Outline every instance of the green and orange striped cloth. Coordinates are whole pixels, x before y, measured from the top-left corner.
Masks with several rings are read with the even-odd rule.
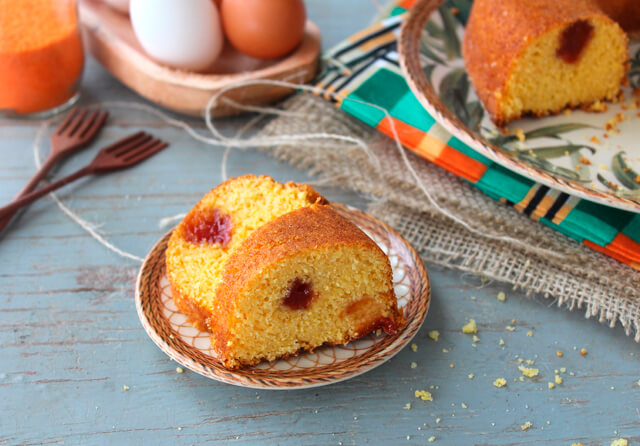
[[[335,62],[325,68],[316,85],[332,94],[324,94],[325,98],[334,102],[340,109],[393,138],[392,121],[403,145],[424,158],[466,180],[491,197],[504,203],[577,241],[586,245],[640,271],[640,215],[588,201],[552,189],[511,171],[481,155],[450,134],[427,113],[412,93],[399,66],[397,47],[397,39],[404,14],[416,0],[401,0],[385,20],[350,37],[327,52],[326,58]],[[380,109],[364,103],[374,104],[388,111],[390,118]]]

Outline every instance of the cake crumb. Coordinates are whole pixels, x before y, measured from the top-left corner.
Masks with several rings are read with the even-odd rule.
[[[462,327],[462,332],[466,334],[472,334],[477,333],[477,327],[476,323],[474,319],[469,319],[469,322]]]
[[[589,140],[595,144],[600,145],[601,143],[601,141],[596,137],[598,136],[592,136]],[[589,161],[588,159],[584,158],[585,157],[580,157],[580,161],[581,163],[583,158],[587,161]],[[587,163],[582,163],[585,164],[592,164],[589,162]]]
[[[565,367],[561,367],[560,370],[561,373],[566,373],[566,369]]]
[[[500,337],[499,344],[501,346],[505,345],[505,341],[501,338]]]
[[[555,369],[554,372],[555,375],[558,375],[559,374],[559,370],[557,369]]]
[[[433,442],[437,439],[436,438],[435,436],[431,436],[428,438],[428,442]]]
[[[555,384],[559,385],[562,384],[563,380],[560,376],[556,375],[555,378]]]
[[[585,356],[587,355],[587,350],[584,348],[583,347],[580,351],[580,355],[584,357]]]
[[[610,387],[611,390],[615,390],[615,387],[613,386]]]
[[[555,384],[551,382],[549,382],[548,385],[548,389],[553,389],[555,388]]]
[[[479,337],[475,335],[474,335],[472,339],[474,343],[476,343],[480,341]]]
[[[502,387],[506,386],[507,383],[505,378],[497,378],[493,383],[494,386],[498,388],[502,388]]]
[[[416,398],[418,398],[424,401],[433,401],[433,398],[431,393],[427,391],[421,390],[416,390],[414,394]]]
[[[410,434],[409,436],[408,434],[406,437],[407,440],[410,440],[411,438]]]
[[[456,366],[452,363],[450,363],[449,367],[452,368],[454,368]]]
[[[447,348],[443,348],[442,351],[444,353],[449,353],[449,350]]]
[[[441,420],[440,418],[436,418],[435,422],[437,423],[435,424],[439,424]]]
[[[583,446],[582,443],[572,443],[572,445],[570,446]]]
[[[437,342],[440,334],[438,330],[432,330],[428,332],[428,337],[434,341]]]
[[[524,132],[521,128],[516,128],[514,132],[515,135],[519,141],[524,142],[526,138],[526,136]]]
[[[528,359],[524,362],[528,365],[532,365],[535,364],[535,361],[533,360]]]
[[[417,367],[417,363],[415,362],[411,362],[410,366],[411,368],[412,369],[418,368]]]
[[[548,419],[546,422],[547,425],[550,425],[551,423]]]
[[[466,409],[469,407],[464,403],[465,402],[461,403],[461,407],[464,409]]]
[[[452,7],[451,6],[450,11],[453,15],[457,15],[459,13],[459,9],[456,7]]]
[[[511,332],[515,331],[515,327],[510,325],[508,325],[504,328],[508,331],[512,331]]]
[[[468,378],[471,379],[472,379],[476,376],[472,373],[470,373],[469,375],[468,373]],[[640,386],[640,382],[639,380],[639,384]]]
[[[586,165],[590,165],[592,164],[590,160],[587,158],[583,156],[580,156],[579,161],[581,163]],[[600,142],[595,136],[594,138],[596,139],[598,145]]]
[[[522,426],[521,424],[521,430],[524,431],[525,431],[531,428],[533,425],[530,421],[526,421]]]
[[[505,302],[506,301],[506,297],[505,293],[501,291],[497,295],[497,300],[501,302]]]
[[[608,110],[608,108],[607,104],[599,100],[595,102],[588,106],[587,111],[592,112],[604,112]]]
[[[410,347],[413,352],[417,352],[418,350],[418,345],[416,343],[412,343]]]
[[[539,369],[535,368],[529,368],[522,366],[518,367],[522,374],[523,375],[529,378],[537,377],[539,373]]]
[[[130,389],[129,386],[125,385],[123,385],[123,389],[124,391],[128,391]]]
[[[526,334],[528,337],[532,337],[533,336],[533,332],[530,330],[529,331],[528,330]]]
[[[613,440],[610,446],[628,446],[628,442],[627,440],[623,438],[621,438]]]
[[[176,367],[175,372],[176,370],[176,373],[180,374],[184,372],[184,371],[185,370],[180,367]]]
[[[557,356],[559,357],[563,357],[563,352],[561,350],[557,350],[556,353]]]
[[[412,407],[411,403],[406,403],[403,407],[404,410],[411,410]]]

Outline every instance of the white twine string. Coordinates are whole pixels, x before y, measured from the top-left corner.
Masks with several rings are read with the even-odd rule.
[[[259,146],[296,145],[306,145],[313,144],[313,140],[332,140],[350,143],[359,148],[368,156],[377,171],[381,169],[380,162],[375,154],[362,139],[345,135],[321,132],[315,133],[282,135],[263,137],[240,138],[243,134],[262,118],[268,115],[290,115],[290,112],[270,107],[249,106],[240,104],[227,98],[222,98],[226,103],[244,111],[251,111],[261,113],[246,124],[234,137],[226,137],[217,130],[211,112],[224,93],[239,88],[258,85],[276,86],[325,95],[338,99],[336,94],[322,88],[277,80],[248,80],[235,83],[220,90],[209,99],[205,112],[205,125],[214,137],[207,137],[200,134],[185,122],[171,117],[157,109],[142,103],[118,101],[106,101],[92,105],[90,108],[117,108],[132,109],[147,112],[159,118],[169,125],[183,130],[194,139],[208,145],[225,146],[221,169],[223,179],[227,178],[226,166],[231,150],[236,149],[244,150]],[[375,104],[351,98],[342,98],[381,110],[391,124],[392,133],[396,148],[415,183],[430,203],[438,212],[461,225],[472,233],[484,238],[511,243],[518,246],[526,251],[558,258],[565,258],[562,254],[542,248],[529,245],[517,239],[504,235],[487,233],[485,228],[479,230],[438,204],[420,178],[408,157],[399,138],[395,124],[387,110]],[[120,256],[139,261],[144,259],[122,250],[106,240],[96,231],[93,225],[80,217],[63,204],[55,194],[51,193],[51,197],[62,211],[85,230],[99,243]],[[51,124],[52,119],[43,123],[38,132],[34,144],[34,154],[36,166],[40,167],[39,143],[46,128]],[[163,227],[183,218],[184,214],[161,219],[159,225]]]

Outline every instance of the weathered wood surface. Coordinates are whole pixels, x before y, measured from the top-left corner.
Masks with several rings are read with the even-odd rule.
[[[365,375],[328,387],[298,391],[257,391],[220,384],[187,371],[177,375],[174,364],[148,339],[137,318],[133,298],[137,264],[105,250],[57,209],[51,199],[43,199],[29,208],[0,238],[0,444],[195,444],[223,442],[243,444],[428,444],[429,437],[436,436],[434,444],[467,445],[559,444],[607,445],[619,435],[640,445],[640,348],[618,328],[612,329],[584,318],[581,309],[572,313],[550,308],[551,302],[539,297],[527,297],[498,284],[484,284],[477,279],[428,264],[433,286],[432,306],[425,325],[415,340],[419,350],[406,349],[390,361]],[[205,192],[220,181],[221,149],[200,144],[143,112],[117,111],[99,140],[104,143],[143,127],[172,142],[171,148],[130,171],[80,181],[60,192],[64,201],[82,217],[100,224],[100,231],[118,246],[142,257],[165,231],[157,226],[159,219],[188,209]],[[0,120],[0,202],[9,201],[34,170],[31,146],[39,122]],[[309,2],[311,17],[323,29],[325,42],[332,44],[368,23],[376,9],[366,0],[355,2]],[[268,173],[280,180],[310,180],[306,175],[261,154],[233,152],[228,174]],[[83,100],[86,104],[105,99],[139,100],[93,62],[87,66]],[[366,198],[334,188],[318,188],[330,198],[364,209]],[[540,378],[519,382],[518,358],[535,359]],[[56,175],[71,171],[92,157],[96,146],[67,161]],[[473,316],[479,327],[477,347],[460,329]],[[434,402],[423,402],[414,398],[414,390],[431,390]],[[546,385],[563,366],[563,383],[550,391]],[[224,120],[226,130],[238,129],[244,119]],[[438,329],[442,335],[437,343],[427,338],[429,329]],[[497,378],[506,377],[508,386],[498,389],[491,384]],[[495,297],[502,290],[508,299],[502,304]],[[520,429],[527,420],[534,424],[528,431]],[[580,348],[588,349],[585,358],[579,355]],[[190,121],[205,133],[197,119]]]

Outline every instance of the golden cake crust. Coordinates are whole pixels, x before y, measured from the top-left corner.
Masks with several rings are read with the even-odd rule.
[[[595,0],[599,7],[609,16],[619,24],[627,32],[634,38],[638,38],[638,33],[640,30],[640,1],[636,0]]]
[[[405,321],[401,311],[397,307],[397,302],[393,289],[391,271],[388,258],[372,240],[358,228],[339,214],[329,206],[319,204],[295,210],[272,221],[246,239],[228,260],[218,291],[217,307],[214,314],[207,322],[212,334],[212,346],[225,365],[230,368],[236,368],[241,365],[253,365],[265,358],[257,357],[252,361],[240,364],[229,356],[227,344],[230,339],[231,326],[236,303],[236,297],[249,281],[269,265],[305,250],[321,250],[326,247],[334,247],[342,245],[356,246],[367,250],[385,261],[389,271],[387,288],[391,292],[384,298],[389,304],[390,314],[367,323],[356,328],[354,336],[346,337],[331,344],[344,344],[378,329],[382,329],[391,335],[404,326]],[[304,349],[313,350],[313,346]]]
[[[505,118],[502,113],[501,94],[512,74],[517,59],[535,38],[556,28],[563,27],[580,20],[595,19],[613,22],[592,0],[474,0],[472,11],[465,30],[462,49],[467,71],[478,96],[496,124],[500,126],[518,117]],[[561,110],[548,110],[548,113],[556,113]]]

